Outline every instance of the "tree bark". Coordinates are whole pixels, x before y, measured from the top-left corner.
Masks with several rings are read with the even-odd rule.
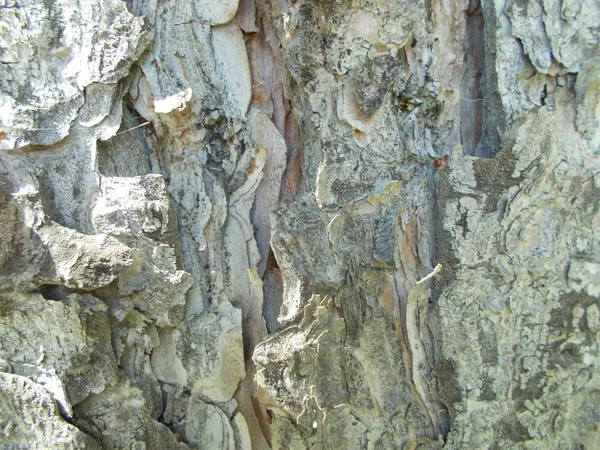
[[[600,3],[596,0],[395,0],[195,0],[114,0],[64,1],[5,0],[0,6],[0,431],[7,448],[203,448],[207,449],[600,448],[599,416],[600,246]]]

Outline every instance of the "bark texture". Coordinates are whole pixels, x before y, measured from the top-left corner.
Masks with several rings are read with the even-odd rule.
[[[0,1],[0,437],[6,448],[291,449],[551,449],[600,448],[600,3],[596,0],[193,0]]]

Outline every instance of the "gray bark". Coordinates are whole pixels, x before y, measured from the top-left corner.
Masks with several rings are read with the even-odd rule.
[[[6,448],[298,449],[495,448],[600,448],[600,347],[600,3],[596,0],[398,0],[328,0],[62,1],[3,0],[0,4],[0,434]]]

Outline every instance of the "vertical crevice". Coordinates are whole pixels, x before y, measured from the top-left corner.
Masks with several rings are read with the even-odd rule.
[[[258,242],[261,259],[257,269],[257,275],[262,282],[263,293],[261,314],[267,329],[261,332],[269,335],[279,329],[278,317],[283,299],[283,280],[274,252],[269,246],[259,244],[268,242],[270,234],[264,227],[269,227],[269,211],[276,201],[289,202],[295,197],[299,178],[297,174],[299,165],[298,138],[299,132],[292,112],[288,73],[285,66],[283,52],[273,24],[270,2],[258,0],[240,0],[236,21],[244,33],[252,80],[252,97],[248,115],[250,135],[253,147],[267,149],[267,158],[260,187],[256,191],[251,217],[255,238]],[[240,385],[235,396],[248,427],[253,449],[266,450],[271,446],[270,427],[271,420],[267,410],[254,395],[253,380],[256,369],[252,358],[255,342],[248,342],[244,335],[244,343],[247,377]]]
[[[467,10],[466,26],[465,59],[465,70],[461,86],[461,99],[460,112],[461,122],[460,131],[461,141],[465,154],[475,155],[478,147],[482,140],[484,129],[484,105],[483,86],[485,50],[484,41],[484,16],[480,0],[469,0],[469,6]]]
[[[273,15],[270,2],[250,0],[241,0],[237,20],[247,35],[247,48],[252,77],[252,95],[251,108],[257,109],[267,115],[285,142],[286,150],[286,163],[278,196],[279,203],[291,203],[295,198],[300,186],[302,157],[300,141],[300,133],[292,108],[292,90],[288,71],[286,67],[282,48],[274,25],[271,21]],[[269,249],[268,255],[261,255],[266,264],[258,271],[263,283],[264,302],[263,307],[263,314],[269,334],[280,328],[277,321],[283,299],[283,282],[273,249]]]
[[[278,320],[279,314],[283,300],[283,280],[273,251],[271,249],[267,262],[265,273],[263,278],[264,296],[263,315],[265,320],[268,333],[273,333],[279,329],[279,324]]]
[[[300,185],[301,179],[302,153],[300,143],[300,132],[292,111],[290,101],[290,108],[286,117],[284,138],[287,146],[287,163],[282,183],[282,188],[280,197],[280,201],[284,203],[290,203],[295,197],[298,191]]]
[[[495,44],[496,17],[493,3],[486,2],[482,4],[480,0],[469,0],[469,5],[466,11],[465,56],[464,64],[465,69],[461,85],[460,124],[460,132],[461,142],[465,154],[479,157],[490,158],[496,154],[500,147],[500,141],[504,127],[502,106],[497,87],[497,78],[495,66],[496,55]]]
[[[484,2],[483,6],[484,28],[484,35],[482,40],[484,44],[484,83],[483,90],[485,99],[484,108],[484,136],[479,150],[475,156],[490,158],[495,156],[499,151],[501,147],[501,141],[505,128],[505,116],[498,88],[498,79],[496,67],[496,31],[498,28],[498,20],[496,13],[494,2]]]

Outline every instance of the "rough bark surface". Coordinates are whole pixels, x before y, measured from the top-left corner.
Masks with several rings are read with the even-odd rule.
[[[0,438],[5,448],[294,449],[375,449],[600,448],[600,3],[596,0],[192,0],[59,0],[0,0]]]

